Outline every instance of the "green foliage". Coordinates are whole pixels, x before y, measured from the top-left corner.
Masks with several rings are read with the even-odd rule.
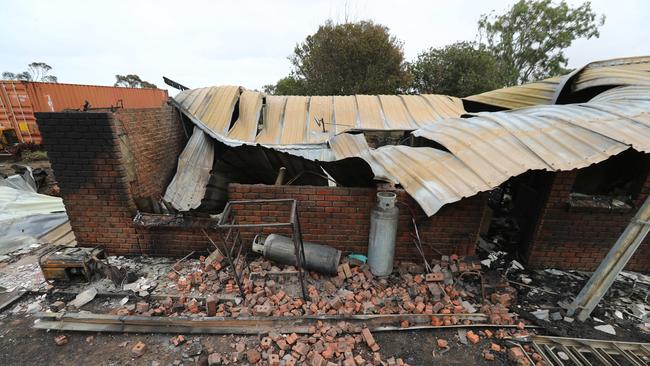
[[[428,93],[443,94],[461,97],[480,93],[502,87],[503,83],[500,73],[499,61],[493,53],[482,47],[470,42],[458,42],[451,45],[439,48],[432,48],[419,54],[416,60],[411,64],[410,69],[413,76],[413,91],[419,93]]]
[[[272,89],[277,93],[317,95],[382,94],[394,94],[409,87],[410,79],[402,49],[402,43],[396,38],[390,35],[387,27],[368,21],[362,21],[353,23],[335,24],[331,21],[328,21],[294,48],[294,54],[289,57],[293,67],[291,76],[284,78]]]
[[[271,84],[263,86],[264,93],[275,95],[307,95],[303,80],[298,79],[292,75],[290,75],[279,80],[275,85]]]
[[[598,28],[604,24],[605,16],[598,17],[593,11],[589,1],[575,8],[571,7],[563,0],[556,5],[550,0],[520,0],[504,14],[496,16],[494,14],[482,15],[479,21],[479,39],[497,55],[502,66],[506,85],[514,85],[558,75],[565,72],[568,60],[563,52],[577,39],[599,37]]]
[[[156,88],[155,84],[144,81],[136,74],[130,74],[126,75],[115,75],[116,79],[114,86],[128,87],[133,88]]]
[[[21,153],[21,157],[22,161],[28,162],[32,161],[47,160],[48,158],[47,152],[43,150],[23,150]]]
[[[48,75],[52,68],[51,66],[43,62],[33,62],[28,65],[27,71],[16,73],[6,71],[2,73],[2,78],[5,80],[19,80],[26,81],[49,82],[58,82],[57,77],[52,75]]]

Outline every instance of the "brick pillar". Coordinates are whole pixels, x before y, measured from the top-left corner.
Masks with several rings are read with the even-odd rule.
[[[122,153],[112,113],[101,112],[60,112],[58,113],[37,113],[37,119],[50,160],[57,179],[68,215],[79,245],[91,247],[103,245],[113,254],[118,255],[138,252],[138,237],[131,221],[136,209],[130,192]]]

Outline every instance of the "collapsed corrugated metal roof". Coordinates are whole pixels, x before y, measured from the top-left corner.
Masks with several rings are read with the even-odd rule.
[[[459,98],[441,95],[367,95],[345,96],[265,96],[261,93],[233,86],[217,86],[181,91],[174,99],[174,104],[197,125],[214,138],[231,145],[250,144],[260,144],[268,146],[283,145],[323,145],[334,135],[351,130],[372,131],[395,130],[413,130],[427,125],[441,119],[460,116],[465,113],[462,102]],[[232,122],[233,112],[239,117]]]
[[[605,86],[650,85],[648,75],[650,71],[650,57],[638,57],[622,58],[593,62],[569,75],[554,77],[531,83],[499,89],[465,97],[464,100],[510,109],[515,109],[539,105],[553,105],[565,80],[574,74],[575,76],[571,83],[571,91],[575,92],[598,86]]]
[[[562,77],[554,77],[537,82],[494,90],[475,95],[470,96],[463,98],[466,100],[500,107],[510,109],[514,109],[539,105],[553,104],[555,94],[561,81]]]
[[[204,196],[212,168],[214,159],[214,148],[213,141],[196,126],[193,133],[179,157],[178,161],[177,170],[171,182],[168,186],[164,196],[164,200],[172,204],[178,210],[185,211],[199,207]]]
[[[552,171],[581,168],[602,161],[631,147],[641,152],[650,152],[650,88],[623,87],[636,89],[637,93],[616,90],[627,97],[636,96],[633,102],[628,99],[600,101],[571,105],[540,106],[505,112],[486,112],[467,119],[448,119],[415,131],[411,134],[437,142],[446,148],[449,152],[427,147],[385,146],[375,149],[370,149],[361,135],[340,135],[329,141],[337,159],[353,157],[360,157],[370,166],[376,177],[400,184],[419,203],[426,214],[433,215],[444,205],[495,187],[512,177],[530,170],[538,169]],[[640,91],[645,93],[645,99],[641,99]]]
[[[246,143],[263,143],[267,146],[296,155],[295,151],[301,151],[304,158],[318,161],[327,171],[341,173],[355,166],[349,158],[362,159],[371,168],[375,178],[400,184],[422,207],[426,214],[433,215],[444,205],[495,187],[512,177],[527,171],[537,169],[553,171],[580,168],[602,161],[631,147],[641,152],[650,152],[650,72],[647,72],[650,58],[634,58],[593,63],[565,79],[556,78],[541,82],[542,88],[532,85],[508,88],[503,101],[520,107],[529,103],[549,104],[550,89],[555,88],[552,101],[561,93],[569,93],[581,87],[626,85],[602,91],[588,102],[562,105],[545,105],[498,112],[482,112],[468,118],[458,118],[462,113],[461,100],[443,96],[415,96],[267,97],[261,112],[263,124],[256,129],[255,139]],[[243,92],[239,98],[237,121],[226,122],[227,118],[214,118],[218,109],[236,108],[237,102],[231,99],[225,104],[213,99],[216,94],[230,98],[234,87],[216,87],[191,91],[177,99],[186,114],[205,131],[217,139],[233,143],[230,134],[240,139],[251,138],[261,95],[257,92]],[[338,134],[345,131],[364,130],[410,130],[420,126],[411,135],[433,141],[449,151],[428,147],[386,146],[371,150],[362,134]],[[219,134],[198,119],[202,111],[213,111],[203,117],[213,126],[231,126]],[[538,96],[538,103],[525,98]],[[196,104],[203,99],[208,105]],[[238,140],[233,144],[243,144],[244,140]]]

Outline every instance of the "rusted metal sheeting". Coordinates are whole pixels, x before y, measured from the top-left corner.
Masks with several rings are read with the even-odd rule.
[[[571,91],[580,91],[592,87],[612,85],[650,85],[650,61],[643,63],[635,63],[626,65],[605,67],[588,67],[578,74],[577,78],[571,86]]]
[[[403,96],[396,95],[316,96],[267,96],[264,106],[258,102],[264,96],[256,92],[241,92],[242,88],[227,86],[202,88],[184,91],[174,98],[177,106],[207,133],[225,143],[230,145],[259,143],[267,146],[276,145],[321,145],[336,134],[351,130],[389,130],[404,131],[413,130],[444,118],[457,117],[465,113],[460,98],[439,95]],[[245,111],[252,116],[262,114],[261,128],[254,127],[250,119],[242,119],[241,114]],[[231,124],[233,110],[238,102],[240,118]],[[257,93],[254,98],[250,93]]]
[[[573,92],[581,91],[588,88],[600,86],[609,86],[650,85],[650,56],[623,58],[593,62],[578,71],[570,80],[569,88]],[[499,89],[471,96],[465,97],[464,100],[482,103],[509,109],[515,109],[540,105],[549,105],[554,103],[554,99],[567,76],[555,77],[527,84]]]
[[[330,146],[337,160],[339,160],[351,157],[357,157],[371,150],[363,134],[354,134],[344,133],[339,135],[338,135],[330,140]]]
[[[279,144],[282,132],[285,107],[287,100],[287,96],[266,96],[266,106],[263,113],[263,127],[257,136],[256,142],[261,144],[270,145]]]
[[[610,89],[599,94],[592,98],[589,102],[607,102],[616,101],[620,103],[627,102],[634,103],[639,100],[643,101],[648,99],[650,92],[650,86],[621,86]]]
[[[431,148],[419,147],[397,146],[385,146],[370,152],[372,160],[365,159],[371,166],[375,170],[387,172],[392,179],[400,184],[420,205],[425,213],[430,216],[437,212],[444,204],[457,201],[464,197],[472,196],[479,192],[494,188],[485,182],[482,178],[455,156],[447,152]]]
[[[384,147],[370,152],[375,161],[367,161],[371,165],[380,159],[393,165],[381,164],[383,168],[415,198],[428,215],[433,215],[440,206],[497,186],[511,177],[532,169],[557,170],[569,170],[583,167],[602,161],[631,147],[643,152],[650,152],[650,93],[644,101],[593,102],[571,105],[542,106],[507,112],[482,113],[473,118],[448,120],[414,131],[413,135],[428,138],[441,144],[451,152],[440,154],[434,149],[421,153],[400,147],[399,153]],[[437,155],[425,156],[435,150]],[[443,160],[445,164],[434,167]],[[402,156],[400,161],[394,156]],[[417,160],[418,155],[423,164]]]
[[[200,129],[195,127],[193,133],[178,160],[177,170],[165,193],[164,198],[167,202],[171,203],[173,207],[180,211],[186,211],[199,207],[204,196],[212,168],[214,159],[214,142]]]
[[[18,138],[21,142],[41,143],[41,138],[34,114],[36,112],[58,112],[67,109],[82,109],[87,100],[91,108],[107,108],[121,104],[125,108],[151,108],[163,106],[168,98],[167,91],[162,89],[111,87],[103,86],[15,81],[0,81],[0,129],[5,128],[14,129]]]
[[[494,90],[475,95],[470,96],[463,98],[466,100],[500,107],[510,109],[515,109],[539,105],[547,105],[553,103],[554,96],[561,81],[561,77],[554,77],[537,82]]]
[[[262,93],[255,91],[245,91],[241,94],[239,108],[239,116],[233,127],[228,133],[228,137],[233,139],[248,140],[253,140],[257,133],[258,125],[262,104]]]
[[[377,149],[371,149],[368,145],[363,134],[341,134],[330,140],[330,144],[335,154],[337,159],[356,157],[362,158],[370,167],[376,179],[383,180],[399,184],[417,201],[428,215],[432,215],[440,209],[444,204],[456,201],[463,197],[474,195],[478,192],[488,190],[492,188],[484,179],[449,152],[426,147],[392,146],[384,146]]]
[[[208,87],[183,91],[178,94],[174,99],[182,106],[184,111],[202,123],[204,128],[225,137],[230,128],[230,124],[235,106],[239,98],[241,90],[239,86],[221,86],[217,87]]]
[[[307,143],[306,133],[309,120],[308,108],[309,106],[309,97],[301,96],[289,96],[285,106],[283,126],[280,142],[282,145]]]

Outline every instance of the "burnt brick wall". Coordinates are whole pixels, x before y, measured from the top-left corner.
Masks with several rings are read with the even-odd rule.
[[[298,200],[299,218],[304,240],[330,245],[347,252],[367,253],[367,248],[370,223],[370,213],[376,202],[376,189],[372,188],[321,187],[315,186],[281,186],[229,184],[229,196],[230,200],[267,199],[281,199],[292,198]],[[473,254],[485,206],[485,196],[479,195],[445,206],[431,218],[427,218],[413,199],[401,189],[398,193],[398,201],[413,208],[418,219],[418,228],[422,240],[443,253]],[[269,204],[234,207],[239,223],[258,223],[287,221],[289,217],[288,206]],[[396,252],[396,258],[419,260],[420,255],[410,239],[411,227],[411,215],[408,208],[399,204],[400,211]],[[439,256],[430,246],[424,244],[425,253],[430,259]],[[250,241],[256,230],[246,230],[244,237]],[[279,232],[277,228],[265,228],[262,232],[266,233]]]
[[[137,197],[161,195],[174,172],[177,157],[184,143],[184,132],[171,107],[150,110],[127,110],[114,113],[104,112],[39,113],[37,118],[73,229],[81,246],[104,245],[113,255],[135,255],[142,254],[172,256],[183,256],[192,251],[202,255],[210,245],[200,228],[161,227],[157,228],[135,227],[133,223]],[[300,218],[305,240],[333,245],[347,252],[367,252],[370,212],[375,203],[376,189],[331,187],[246,185],[234,184],[229,187],[230,199],[294,198],[299,200]],[[446,253],[473,254],[485,205],[485,195],[478,195],[446,206],[431,218],[426,218],[415,202],[401,190],[398,199],[415,210],[422,239],[436,249]],[[409,210],[401,204],[396,257],[419,260],[419,255],[409,236],[411,228]],[[259,207],[240,212],[245,222],[271,221],[288,217],[287,213],[267,207]],[[438,254],[425,244],[426,254],[430,257]]]
[[[58,182],[65,207],[78,243],[82,246],[104,245],[114,254],[128,253],[138,246],[137,234],[132,225],[132,218],[136,209],[131,195],[112,113],[100,112],[59,112],[57,113],[38,113],[36,116],[50,161]]]
[[[556,173],[551,186],[548,199],[544,207],[528,248],[528,264],[534,268],[545,268],[552,267],[564,269],[595,270],[634,216],[636,209],[626,212],[610,212],[597,209],[589,209],[569,210],[568,201],[578,170],[564,172]],[[647,272],[650,268],[650,238],[648,236],[628,263],[626,269]],[[642,189],[636,200],[636,208],[640,207],[650,192],[650,176],[648,176]]]
[[[148,253],[154,254],[159,246],[164,248],[160,253],[169,254],[177,252],[173,248],[166,251],[159,240],[159,235],[133,226],[133,218],[137,209],[134,197],[150,195],[157,199],[164,191],[176,167],[176,160],[184,144],[185,136],[177,114],[171,107],[128,110],[114,112],[73,112],[37,113],[37,119],[52,166],[60,187],[63,200],[79,245],[84,246],[104,245],[111,254],[120,255]],[[178,237],[183,241],[185,233],[181,232]]]
[[[163,195],[168,184],[171,180],[176,169],[178,157],[185,145],[187,138],[182,128],[178,113],[174,112],[170,106],[162,108],[134,109],[118,110],[114,115],[118,135],[130,151],[126,154],[132,154],[134,176],[130,184],[133,195],[136,199],[140,197],[152,197],[156,199]]]

